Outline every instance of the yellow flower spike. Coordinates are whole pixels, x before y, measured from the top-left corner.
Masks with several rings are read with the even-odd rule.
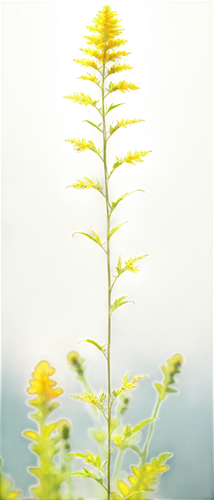
[[[31,379],[29,383],[31,385],[27,389],[28,394],[32,395],[37,394],[42,401],[47,403],[51,400],[61,395],[64,391],[60,388],[53,389],[56,385],[55,381],[49,378],[51,376],[55,373],[55,369],[46,361],[42,361],[36,366],[32,375],[33,379]],[[36,402],[38,400],[35,400],[35,404]]]
[[[68,103],[69,104],[74,104],[81,107],[86,109],[89,108],[99,105],[99,100],[91,94],[88,90],[84,89],[79,89],[73,88],[75,89],[72,89],[66,94],[61,95],[60,97],[63,101]]]
[[[79,177],[70,182],[66,185],[66,190],[69,191],[74,191],[77,193],[83,193],[88,190],[91,189],[95,188],[95,184],[93,180],[89,177],[86,176],[88,175],[84,175],[82,179],[80,178]]]
[[[110,134],[114,129],[122,130],[126,130],[129,128],[134,128],[138,126],[138,125],[142,125],[147,122],[147,119],[142,117],[143,116],[120,116],[122,117],[114,121],[114,122],[109,124],[109,130]]]
[[[133,90],[137,90],[140,88],[135,85],[136,84],[126,82],[125,80],[119,82],[118,83],[114,83],[111,89],[111,92],[118,90],[119,90],[124,93],[127,91]]]
[[[120,155],[120,159],[122,160],[124,165],[126,165],[130,167],[134,167],[134,168],[145,163],[148,159],[150,155],[154,152],[154,148],[153,147],[149,145],[149,146],[139,149],[135,148],[131,148],[122,155]]]
[[[63,140],[63,143],[72,148],[72,152],[77,155],[81,155],[84,154],[85,156],[89,156],[93,154],[97,155],[101,154],[101,148],[97,147],[95,139],[93,137],[77,136],[70,136],[66,135]]]

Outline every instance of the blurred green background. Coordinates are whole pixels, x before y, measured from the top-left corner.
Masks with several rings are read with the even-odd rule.
[[[174,454],[169,472],[162,478],[159,497],[166,500],[212,498],[212,249],[213,245],[211,216],[212,212],[211,167],[213,163],[212,135],[212,87],[210,66],[212,2],[191,0],[187,2],[169,2],[168,30],[163,49],[162,77],[158,98],[154,106],[155,134],[158,153],[152,167],[140,180],[147,193],[118,209],[117,221],[130,218],[131,224],[113,242],[113,259],[120,250],[128,255],[151,251],[152,257],[145,262],[142,278],[137,281],[128,281],[118,284],[118,292],[126,292],[138,302],[135,306],[120,311],[114,320],[113,361],[113,381],[116,386],[128,368],[133,373],[149,373],[151,377],[136,394],[129,417],[130,424],[150,415],[155,396],[150,382],[159,376],[158,364],[173,351],[182,351],[188,361],[180,384],[181,394],[168,400],[164,406],[151,450],[152,455],[168,450]],[[2,329],[3,341],[1,450],[7,471],[26,495],[31,479],[25,468],[33,463],[27,441],[20,433],[29,426],[24,389],[32,365],[44,356],[56,365],[60,382],[67,390],[60,415],[71,417],[73,424],[73,448],[81,450],[88,446],[87,430],[89,418],[85,408],[67,396],[78,389],[67,375],[64,366],[65,353],[82,337],[91,336],[103,341],[105,337],[105,268],[98,248],[78,240],[71,240],[70,233],[75,230],[87,230],[93,227],[102,233],[104,224],[102,200],[93,195],[80,197],[64,192],[64,177],[70,160],[61,152],[57,142],[61,118],[51,112],[47,84],[44,24],[38,2],[8,2],[2,5],[3,24],[2,66],[4,70],[2,98],[3,137],[2,158],[3,164]],[[101,388],[105,381],[104,369],[97,354],[90,350],[91,378],[95,389]],[[128,455],[127,466],[133,458]]]

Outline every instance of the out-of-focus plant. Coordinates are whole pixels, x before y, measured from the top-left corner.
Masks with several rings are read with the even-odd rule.
[[[2,468],[2,460],[0,457],[0,500],[19,500],[21,495],[21,492],[13,488],[13,480],[7,475],[3,473]]]
[[[55,368],[51,367],[47,361],[41,361],[35,368],[27,389],[28,395],[37,396],[27,402],[29,405],[34,407],[36,411],[30,414],[30,418],[36,421],[38,427],[38,431],[30,430],[25,430],[22,435],[34,442],[29,446],[33,453],[37,455],[37,466],[28,468],[29,472],[37,478],[37,484],[30,489],[35,498],[42,500],[60,500],[66,498],[71,498],[71,487],[69,475],[70,471],[70,458],[68,454],[70,450],[70,446],[68,441],[70,432],[70,423],[66,420],[62,420],[47,422],[48,417],[54,410],[60,406],[59,402],[53,401],[63,393],[63,389],[56,387],[57,383],[50,378],[55,372]],[[67,493],[63,494],[60,487],[67,482]],[[53,458],[59,453],[60,463],[57,463]]]

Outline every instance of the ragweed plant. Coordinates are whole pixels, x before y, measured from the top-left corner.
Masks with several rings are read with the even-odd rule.
[[[96,416],[100,414],[107,427],[106,431],[99,428],[99,421],[93,435],[98,443],[104,445],[104,453],[94,456],[92,452],[82,453],[74,453],[75,456],[83,459],[88,466],[72,474],[82,477],[94,479],[105,491],[105,496],[109,500],[118,500],[132,498],[132,500],[148,499],[148,492],[154,488],[160,475],[169,468],[165,463],[172,455],[165,452],[147,464],[147,457],[156,419],[162,402],[168,393],[177,391],[170,386],[174,381],[174,375],[178,372],[182,362],[182,358],[180,354],[173,355],[162,368],[165,377],[163,384],[157,383],[155,387],[158,395],[153,415],[132,428],[129,424],[121,429],[121,416],[127,406],[128,398],[124,397],[128,391],[135,389],[137,385],[146,375],[135,376],[132,380],[128,372],[124,377],[120,388],[111,390],[111,341],[112,333],[111,322],[112,316],[118,308],[130,302],[124,294],[112,301],[112,291],[121,275],[127,271],[135,274],[139,271],[138,263],[145,258],[147,254],[129,258],[123,262],[120,254],[115,266],[116,272],[112,275],[111,269],[112,265],[110,250],[111,239],[118,230],[123,226],[124,222],[112,226],[111,219],[113,213],[121,201],[136,191],[144,191],[139,188],[121,195],[117,200],[113,201],[110,196],[110,184],[112,176],[117,169],[124,163],[132,165],[142,162],[150,151],[136,150],[127,152],[124,157],[117,156],[113,164],[109,169],[107,159],[107,147],[110,143],[110,138],[116,131],[129,125],[134,125],[144,120],[123,118],[107,127],[107,117],[116,108],[124,103],[115,104],[108,101],[109,97],[116,91],[124,93],[140,89],[136,84],[122,80],[116,83],[109,81],[109,77],[133,68],[129,65],[117,62],[130,53],[120,49],[128,41],[120,37],[123,31],[119,23],[116,12],[106,5],[98,13],[94,19],[91,26],[87,26],[90,33],[86,38],[89,48],[80,49],[86,57],[74,60],[83,67],[95,70],[96,74],[88,72],[78,78],[93,83],[99,90],[99,99],[94,98],[87,94],[75,92],[64,97],[74,103],[86,106],[91,106],[96,110],[99,117],[99,123],[95,123],[89,120],[84,120],[90,125],[98,130],[102,139],[102,146],[96,146],[92,140],[76,138],[66,139],[75,149],[79,153],[89,150],[98,156],[103,167],[104,189],[100,178],[95,180],[85,176],[69,186],[79,190],[96,189],[105,200],[106,212],[106,241],[102,241],[100,236],[93,230],[89,233],[83,232],[77,232],[91,240],[99,246],[106,256],[107,278],[108,313],[107,338],[105,344],[101,345],[93,339],[85,339],[84,341],[93,344],[105,358],[107,370],[107,395],[103,391],[98,395],[91,391],[85,376],[84,362],[76,351],[69,352],[68,359],[71,368],[77,372],[78,379],[82,382],[84,390],[83,395],[73,395],[72,397],[89,404],[94,408]],[[118,477],[123,454],[127,448],[131,448],[138,455],[138,463],[132,467],[132,474],[128,478],[129,484]],[[142,450],[137,444],[140,431],[147,426],[149,430]],[[112,456],[118,452],[114,474],[112,479]],[[113,491],[112,485],[115,481],[119,492]],[[115,408],[119,401],[119,407]]]
[[[70,459],[68,455],[70,448],[68,440],[70,431],[70,423],[66,420],[53,421],[48,423],[47,419],[52,412],[61,405],[54,400],[62,394],[63,390],[55,385],[58,385],[54,380],[50,378],[55,372],[55,368],[51,367],[47,361],[41,361],[35,368],[27,389],[28,395],[37,396],[27,402],[29,405],[34,407],[36,411],[30,414],[30,418],[36,421],[38,428],[38,432],[31,430],[25,430],[22,435],[34,442],[29,446],[33,453],[37,455],[38,459],[37,467],[29,467],[29,472],[37,478],[37,485],[31,488],[34,498],[42,500],[58,500],[67,498],[71,498],[71,485],[68,476],[70,472]],[[68,495],[62,495],[61,490],[61,485],[67,481]],[[57,464],[54,458],[60,452],[61,463]]]

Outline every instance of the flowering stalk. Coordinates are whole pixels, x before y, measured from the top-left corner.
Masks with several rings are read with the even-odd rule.
[[[111,227],[111,215],[121,201],[136,191],[144,191],[139,189],[123,194],[115,201],[110,200],[110,180],[116,169],[124,163],[134,165],[138,162],[143,162],[145,157],[151,151],[128,151],[124,157],[117,157],[110,170],[107,164],[107,146],[111,137],[117,130],[142,121],[141,119],[121,119],[108,127],[106,118],[108,114],[123,103],[109,105],[106,100],[110,94],[116,91],[124,93],[140,88],[133,83],[129,83],[123,80],[116,83],[110,82],[106,87],[106,81],[109,76],[132,68],[126,64],[119,64],[115,61],[130,54],[123,50],[114,50],[128,42],[118,36],[123,32],[116,14],[110,7],[106,5],[94,18],[92,26],[87,26],[91,34],[85,37],[90,48],[81,49],[83,53],[90,57],[74,60],[86,68],[92,68],[97,72],[98,76],[88,73],[79,77],[96,85],[100,91],[101,102],[82,92],[65,96],[65,98],[81,105],[92,106],[98,112],[101,123],[95,123],[85,120],[89,124],[97,129],[102,136],[102,149],[96,146],[92,140],[80,139],[67,139],[78,153],[89,150],[96,154],[102,162],[104,174],[104,190],[99,179],[93,180],[88,177],[85,177],[68,186],[80,190],[95,189],[105,198],[106,212],[106,241],[102,242],[100,237],[93,229],[91,233],[81,232],[75,232],[88,238],[99,246],[106,255],[107,275],[108,316],[107,325],[107,341],[103,346],[93,339],[87,339],[83,341],[93,344],[102,354],[105,358],[107,363],[107,395],[102,391],[99,396],[89,390],[83,373],[79,372],[78,377],[86,388],[84,394],[71,396],[77,399],[90,404],[100,413],[107,423],[107,459],[103,464],[100,455],[94,456],[90,451],[86,454],[78,453],[73,453],[73,455],[82,459],[96,470],[96,474],[84,467],[82,471],[71,473],[80,477],[91,478],[101,485],[107,493],[107,500],[118,500],[128,498],[139,493],[136,489],[137,479],[131,479],[133,486],[132,490],[124,481],[118,481],[117,485],[122,497],[118,493],[111,491],[111,467],[112,455],[119,450],[119,456],[116,465],[116,473],[119,468],[123,452],[130,447],[138,456],[145,458],[154,427],[150,428],[144,451],[141,451],[137,445],[137,437],[142,429],[153,422],[156,417],[161,400],[159,396],[157,407],[153,416],[133,427],[127,424],[122,435],[112,434],[118,426],[118,419],[113,418],[113,406],[125,392],[136,388],[136,383],[146,376],[137,376],[129,381],[129,373],[125,374],[120,389],[112,390],[111,385],[111,315],[120,307],[131,301],[124,295],[112,301],[111,297],[112,291],[118,279],[124,272],[129,271],[135,274],[140,270],[136,263],[148,255],[146,254],[135,257],[131,257],[123,263],[120,254],[116,266],[116,275],[111,276],[110,239],[123,226],[124,222]],[[171,453],[158,457],[151,467],[156,476],[168,468],[164,463]],[[136,467],[135,470],[138,478],[140,473],[140,498],[143,498],[142,493],[146,487],[142,481],[141,473]],[[82,370],[80,360],[76,360],[75,371]]]

